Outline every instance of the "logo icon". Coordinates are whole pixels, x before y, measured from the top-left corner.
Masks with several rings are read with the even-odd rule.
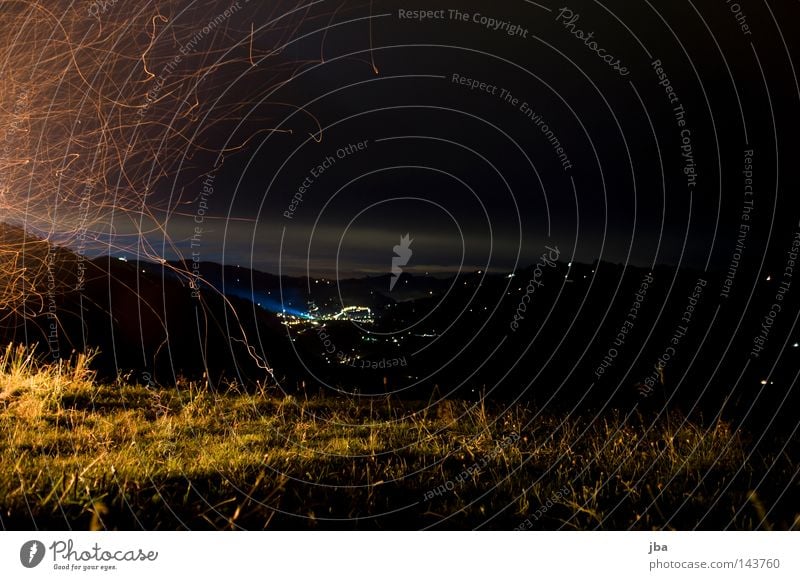
[[[39,565],[45,557],[45,547],[42,542],[35,540],[30,540],[23,544],[20,550],[20,560],[23,566],[27,568],[33,568]]]
[[[413,253],[410,246],[413,241],[408,233],[400,238],[400,244],[393,247],[393,250],[396,255],[392,260],[390,286],[389,291],[392,291],[400,276],[403,272],[402,267],[406,265],[410,259]]]

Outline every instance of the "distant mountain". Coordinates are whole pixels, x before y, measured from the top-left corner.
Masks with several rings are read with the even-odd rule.
[[[4,277],[6,302],[0,311],[0,340],[40,344],[40,352],[56,358],[69,356],[72,351],[99,348],[98,366],[106,377],[128,374],[135,380],[173,384],[176,376],[198,377],[206,373],[214,381],[223,376],[243,381],[264,381],[268,374],[262,367],[273,358],[291,361],[279,322],[265,311],[254,311],[251,304],[233,296],[225,296],[212,291],[203,292],[202,298],[195,298],[185,275],[178,275],[165,265],[149,262],[123,261],[110,257],[88,259],[23,233],[19,228],[1,226],[0,231],[0,262],[5,270],[29,268],[15,278]]]
[[[777,366],[771,365],[787,340],[789,318],[777,321],[757,358],[751,353],[776,292],[771,282],[735,288],[728,298],[719,296],[725,275],[659,266],[652,270],[612,263],[533,265],[508,274],[472,272],[450,277],[403,275],[391,292],[388,275],[344,280],[280,276],[240,267],[210,263],[158,263],[103,257],[90,260],[4,225],[0,230],[0,261],[6,274],[4,296],[18,300],[15,308],[6,303],[0,313],[0,339],[39,343],[54,356],[68,356],[73,349],[100,348],[99,366],[107,377],[130,373],[133,380],[171,385],[177,376],[200,377],[206,373],[214,383],[225,377],[250,385],[270,379],[267,364],[285,387],[367,393],[394,392],[403,397],[428,398],[433,393],[468,399],[484,392],[493,398],[529,400],[562,406],[665,408],[679,407],[688,413],[720,409],[766,420],[774,418],[778,402],[798,397],[791,387],[799,358],[783,356]],[[373,320],[369,325],[332,316],[349,305],[370,308]],[[191,277],[199,275],[199,295]],[[279,315],[295,316],[291,325]]]
[[[78,267],[79,257],[70,251],[52,245],[45,240],[28,234],[20,227],[0,222],[0,311],[7,316],[12,312],[33,314],[47,308],[51,299],[77,286],[79,273]]]

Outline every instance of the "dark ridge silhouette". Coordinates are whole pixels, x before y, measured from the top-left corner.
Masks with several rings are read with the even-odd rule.
[[[38,343],[41,355],[64,359],[72,352],[95,348],[101,351],[95,362],[104,379],[124,374],[134,381],[172,385],[178,375],[193,378],[206,376],[213,384],[225,378],[245,382],[264,382],[269,374],[263,367],[273,358],[266,353],[281,354],[280,324],[265,312],[253,314],[251,305],[234,296],[227,298],[213,291],[202,292],[202,299],[194,298],[186,278],[165,267],[148,262],[125,262],[109,257],[89,259],[24,233],[19,227],[0,226],[3,266],[23,264],[28,268],[35,263],[35,273],[5,281],[4,295],[9,298],[2,307],[0,333],[1,342]],[[252,314],[246,321],[238,319],[239,311]],[[263,344],[251,344],[251,336],[262,338]]]
[[[346,393],[378,394],[391,392],[408,399],[428,399],[434,392],[451,398],[530,401],[563,410],[625,408],[658,414],[672,409],[712,422],[718,415],[742,418],[755,425],[792,425],[786,410],[798,399],[792,384],[798,357],[782,356],[774,370],[770,366],[786,343],[785,321],[778,321],[767,347],[742,370],[774,290],[758,286],[747,309],[748,292],[738,291],[721,300],[719,274],[660,266],[652,270],[603,262],[549,267],[532,302],[512,328],[526,284],[537,275],[534,265],[509,275],[472,272],[448,278],[404,274],[390,293],[389,275],[339,281],[284,277],[240,267],[206,263],[194,267],[202,278],[199,295],[190,285],[192,264],[124,261],[110,257],[86,259],[8,226],[0,228],[4,264],[32,263],[39,265],[34,274],[12,280],[3,295],[24,297],[19,305],[3,308],[0,339],[38,344],[53,357],[98,347],[97,369],[107,378],[126,374],[131,381],[170,386],[178,376],[208,379],[213,386],[234,379],[246,388],[278,382],[287,391],[303,385],[308,393],[337,389]],[[357,368],[332,361],[322,347],[317,331],[287,331],[277,312],[307,312],[310,301],[331,309],[350,304],[367,305],[376,315],[375,332],[407,327],[402,348],[383,339],[364,343],[364,332],[348,321],[328,321],[324,331],[341,350],[359,352],[368,360],[394,360],[405,354],[405,364]],[[644,279],[651,280],[631,325],[625,323]],[[700,279],[705,282],[687,323],[684,318]],[[671,355],[660,372],[656,367],[667,351]]]

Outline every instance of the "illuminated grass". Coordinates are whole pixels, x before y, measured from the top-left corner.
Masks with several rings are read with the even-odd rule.
[[[299,528],[418,528],[436,524],[448,528],[472,528],[496,514],[487,527],[510,530],[530,518],[559,489],[567,489],[543,516],[532,522],[531,528],[661,528],[674,513],[670,528],[694,527],[709,509],[700,527],[756,528],[760,525],[792,526],[793,514],[781,516],[762,497],[750,495],[749,483],[773,460],[762,457],[746,458],[743,437],[723,421],[703,427],[674,415],[667,421],[645,422],[640,415],[623,425],[619,413],[601,418],[545,416],[523,406],[505,410],[452,401],[436,405],[391,401],[357,403],[346,399],[285,397],[273,393],[215,392],[188,381],[166,390],[131,384],[97,385],[87,366],[91,357],[75,357],[71,364],[47,365],[24,349],[10,347],[0,359],[0,507],[3,527],[42,528]],[[459,478],[476,463],[484,468]],[[381,518],[370,517],[410,506]]]

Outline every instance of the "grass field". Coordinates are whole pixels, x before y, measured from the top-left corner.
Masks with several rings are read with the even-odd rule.
[[[790,458],[748,453],[748,437],[721,421],[702,426],[677,415],[646,420],[639,413],[625,419],[619,411],[602,416],[555,416],[522,406],[502,407],[456,401],[425,402],[286,396],[268,389],[249,394],[234,386],[218,393],[191,381],[163,389],[127,383],[99,384],[89,367],[91,356],[76,356],[70,363],[47,364],[23,347],[10,347],[0,355],[0,523],[7,529],[289,529],[406,529],[410,528],[563,529],[719,529],[796,528],[800,522],[786,495],[798,491]],[[771,468],[770,484],[752,489],[766,468]]]

